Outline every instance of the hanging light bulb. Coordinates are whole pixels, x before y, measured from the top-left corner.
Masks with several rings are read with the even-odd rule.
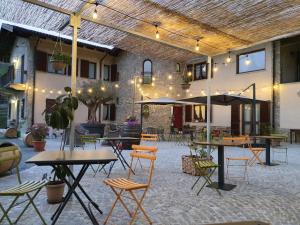
[[[88,90],[89,93],[92,93],[93,91],[90,87]]]
[[[251,60],[249,58],[247,54],[245,62],[246,65],[250,65],[251,64]]]
[[[77,93],[80,94],[81,94],[81,90],[78,90]]]
[[[218,67],[217,66],[216,67],[217,63],[214,63],[213,71],[216,72],[218,71]]]
[[[198,51],[200,50],[199,43],[199,39],[197,39],[195,50]]]
[[[169,75],[168,78],[170,81],[172,79],[172,75]]]
[[[119,84],[115,84],[115,88],[119,88]]]
[[[230,63],[232,60],[230,55],[230,51],[229,50],[228,55],[226,59],[226,63]]]
[[[189,70],[187,74],[190,78],[192,76],[192,72],[190,71]]]
[[[159,39],[160,37],[160,35],[158,29],[158,25],[155,25],[156,30],[156,34],[155,35],[156,39]]]
[[[97,19],[98,15],[97,10],[98,3],[96,3],[95,8],[92,15],[93,19]]]

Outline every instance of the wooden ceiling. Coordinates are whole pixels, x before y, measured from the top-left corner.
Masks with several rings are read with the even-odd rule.
[[[263,42],[283,35],[300,31],[300,7],[299,0],[241,0],[237,1],[231,0],[203,0],[199,1],[191,0],[97,0],[101,4],[97,7],[98,13],[97,20],[106,22],[122,29],[118,30],[96,24],[89,21],[83,21],[79,34],[80,38],[117,47],[138,54],[144,54],[154,57],[179,61],[183,61],[203,55],[217,55],[233,49],[243,48],[253,44]],[[68,15],[63,14],[18,0],[1,0],[0,19],[26,24],[48,30],[57,31],[63,22],[68,19]],[[43,2],[74,12],[82,4],[82,0],[43,0]],[[155,41],[155,29],[153,25],[129,18],[115,10],[151,23],[156,22],[160,23],[159,30],[161,43]],[[92,5],[82,12],[85,17],[90,17],[96,6]],[[201,36],[199,53],[195,51],[196,39]],[[63,30],[64,34],[71,35],[73,30],[69,26]],[[165,28],[173,33],[167,32],[160,27]]]

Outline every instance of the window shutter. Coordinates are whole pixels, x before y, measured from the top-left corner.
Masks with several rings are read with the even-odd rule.
[[[81,77],[86,78],[90,77],[88,76],[89,74],[89,62],[86,60],[81,60]]]
[[[117,64],[112,64],[111,67],[111,79],[109,79],[113,82],[118,81],[118,75],[117,68]]]
[[[270,125],[270,103],[268,102],[261,102],[260,105],[260,121],[261,125]]]
[[[116,119],[116,108],[115,104],[111,104],[110,107],[110,121],[115,121]]]
[[[41,51],[37,51],[36,54],[36,70],[47,72],[47,55],[46,53]]]
[[[192,122],[192,105],[186,105],[185,108],[185,122]]]

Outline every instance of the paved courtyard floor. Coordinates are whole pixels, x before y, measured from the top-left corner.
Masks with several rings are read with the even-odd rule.
[[[181,172],[181,156],[190,152],[186,146],[179,146],[174,143],[162,142],[158,144],[159,149],[152,185],[145,199],[144,206],[154,224],[167,225],[193,225],[222,222],[249,220],[258,220],[271,223],[275,225],[295,225],[300,224],[300,146],[294,145],[289,146],[289,165],[283,164],[272,167],[257,165],[249,168],[249,184],[236,180],[230,180],[226,182],[237,184],[235,189],[228,192],[222,191],[222,197],[213,190],[205,187],[198,197],[195,192],[190,189],[196,178]],[[102,173],[93,178],[93,171],[89,169],[82,181],[82,185],[100,206],[104,213],[102,216],[94,211],[97,220],[102,224],[115,198],[111,190],[102,183],[106,176]],[[83,225],[92,224],[75,198],[66,207],[57,224],[62,225]],[[46,220],[50,224],[50,217],[58,205],[49,205],[46,200],[46,193],[44,188],[35,201]],[[23,180],[32,180],[41,178],[44,172],[49,172],[51,168],[34,166],[21,172]],[[112,217],[111,224],[129,224],[130,219],[119,203]],[[29,209],[18,224],[22,225],[41,224],[33,209]],[[12,185],[16,182],[16,177],[8,176],[0,178],[0,190]],[[226,148],[225,155],[251,155],[247,151],[236,148]],[[112,173],[112,177],[127,176],[125,172],[118,161]],[[58,145],[57,141],[50,140],[47,146],[47,150],[55,149]],[[148,224],[140,213],[136,224]],[[8,198],[0,198],[1,203],[7,206]],[[137,177],[142,177],[146,171],[140,170]],[[15,216],[20,210],[20,206],[12,211]],[[217,180],[217,174],[215,174],[213,180]],[[212,155],[217,159],[216,152]],[[98,145],[99,150],[104,147]],[[124,153],[128,157],[129,151]],[[235,173],[242,173],[238,169]],[[75,170],[80,169],[76,166]]]

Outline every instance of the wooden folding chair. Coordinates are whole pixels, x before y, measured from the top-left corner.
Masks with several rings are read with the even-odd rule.
[[[141,141],[150,141],[155,143],[155,145],[157,145],[158,139],[159,139],[157,134],[148,134],[142,133],[141,136]]]
[[[139,210],[141,211],[149,223],[149,224],[153,224],[149,217],[146,213],[142,206],[143,201],[146,194],[150,186],[154,168],[154,161],[156,160],[156,156],[150,153],[134,152],[130,153],[131,157],[131,167],[133,162],[134,158],[141,159],[145,159],[150,160],[150,165],[148,179],[147,183],[139,183],[134,181],[130,179],[131,174],[131,170],[129,170],[128,177],[127,179],[123,178],[108,179],[104,180],[104,183],[109,186],[116,195],[116,199],[113,204],[105,220],[104,224],[107,224],[110,217],[117,202],[120,201],[121,204],[128,213],[131,218],[130,224],[133,224],[136,219],[137,214]],[[133,200],[136,204],[136,208],[131,212],[121,197],[127,197],[122,195],[123,193],[127,193],[130,195],[129,199]],[[140,199],[136,196],[134,192],[138,190],[144,190],[144,191]]]
[[[132,147],[133,151],[137,152],[141,152],[141,153],[145,152],[147,153],[151,153],[155,155],[156,155],[157,149],[157,147],[155,146],[148,146],[136,145],[132,145]],[[142,170],[143,167],[141,161],[139,158],[137,158],[133,171],[135,171],[138,163],[139,163]]]
[[[0,197],[6,197],[10,196],[15,198],[13,200],[6,210],[4,208],[0,200],[0,211],[4,212],[0,220],[1,225],[5,218],[10,225],[17,224],[20,219],[30,205],[32,205],[43,224],[46,225],[46,223],[40,212],[34,202],[35,198],[41,190],[46,184],[47,182],[46,180],[38,181],[29,181],[22,183],[20,175],[18,165],[16,168],[17,176],[19,184],[15,186],[2,191],[0,191]],[[9,162],[10,160],[20,159],[21,152],[17,146],[11,146],[7,147],[0,147],[0,154],[6,152],[11,152],[10,156],[1,158],[0,160],[0,164]],[[28,202],[15,221],[16,222],[12,222],[11,218],[9,217],[9,213],[14,207],[18,206],[23,203],[27,202]],[[27,198],[26,200],[21,202],[17,202],[21,196],[26,196]],[[31,197],[30,193],[35,192]]]
[[[249,157],[244,156],[240,156],[238,157],[226,157],[226,166],[227,164],[226,178],[229,179],[229,167],[244,167],[244,176],[242,177],[245,181],[249,183],[248,169]],[[238,137],[223,137],[223,140],[226,141],[231,141],[236,143],[240,143],[243,148],[247,143],[248,145],[248,141],[246,136],[242,136]],[[233,177],[231,175],[231,178],[240,178],[239,176]],[[238,162],[241,164],[234,163],[232,162]]]
[[[265,148],[261,147],[253,147],[251,143],[250,137],[248,136],[246,136],[246,137],[248,148],[252,153],[253,154],[252,158],[248,161],[248,165],[250,166],[254,165],[255,162],[259,162],[262,165],[264,165],[264,162],[260,159],[260,155],[265,151]]]

